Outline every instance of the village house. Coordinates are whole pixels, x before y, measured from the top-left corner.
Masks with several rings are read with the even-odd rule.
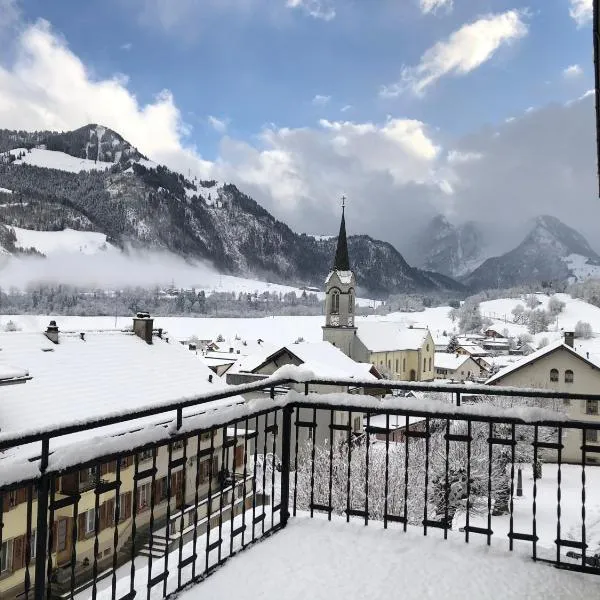
[[[1,358],[26,366],[31,378],[26,385],[3,387],[0,405],[0,429],[8,435],[111,415],[125,408],[134,409],[227,388],[226,383],[217,377],[180,344],[170,343],[160,330],[155,330],[150,316],[141,312],[133,321],[133,331],[61,332],[53,321],[45,333],[0,333]],[[149,532],[150,506],[154,504],[154,526],[165,526],[168,508],[172,517],[194,501],[197,441],[192,437],[186,447],[188,458],[184,466],[181,459],[184,451],[184,442],[174,442],[171,446],[172,467],[169,471],[169,445],[159,447],[154,460],[152,451],[138,453],[139,473],[147,473],[155,459],[156,475],[134,478],[134,456],[124,456],[118,466],[115,461],[84,469],[67,472],[56,480],[56,502],[78,495],[76,519],[70,502],[54,510],[53,546],[52,561],[57,590],[62,583],[69,586],[73,556],[73,539],[77,539],[76,584],[84,584],[91,575],[92,563],[96,557],[100,573],[111,564],[115,529],[119,531],[117,552],[123,555],[131,536],[132,514],[136,511],[137,541],[142,545]],[[11,599],[19,594],[25,578],[28,489],[19,489],[2,497],[4,511],[0,560],[0,598]],[[218,451],[211,467],[205,458],[199,467],[201,475],[199,497],[205,499],[208,488],[208,473],[212,470],[214,491],[221,473],[229,473],[229,484],[235,480],[231,473],[234,457],[239,468],[243,460],[244,436],[242,431],[223,463]],[[39,445],[22,446],[8,454],[0,454],[0,470],[17,465],[39,455]],[[156,416],[101,428],[98,432],[104,439],[147,425],[156,425]],[[52,439],[51,452],[90,443],[84,431]],[[32,497],[30,563],[35,557],[37,498]],[[119,474],[120,514],[115,513],[115,492],[111,485]],[[212,440],[215,448],[223,447],[223,433],[218,431]],[[106,490],[98,498],[98,524],[96,520],[97,486],[100,482]],[[183,419],[203,411],[196,407],[184,410]],[[201,449],[210,447],[210,434],[201,438]],[[5,383],[7,367],[0,363],[1,383]],[[161,542],[156,538],[153,554],[160,553]],[[167,549],[166,535],[162,543],[162,554]],[[186,476],[186,494],[183,498],[184,472]],[[234,399],[219,401],[223,404],[235,403]],[[200,508],[200,519],[205,515],[205,508]]]
[[[462,381],[481,377],[482,373],[482,368],[473,357],[464,354],[436,352],[434,361],[435,367],[435,379],[444,379],[454,381]]]
[[[490,378],[487,382],[490,385],[515,386],[525,388],[549,389],[561,392],[588,394],[596,394],[600,386],[600,366],[574,350],[574,334],[566,331],[564,339],[551,344],[509,365]],[[569,417],[577,420],[598,422],[600,418],[598,403],[594,401],[565,401],[564,406]],[[584,442],[581,432],[564,428],[562,458],[566,462],[581,462],[581,447]],[[585,442],[594,446],[599,442],[597,430],[587,430]],[[596,455],[587,455],[587,460],[592,463],[597,461]]]

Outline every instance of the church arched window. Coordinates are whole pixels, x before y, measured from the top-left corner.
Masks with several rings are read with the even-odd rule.
[[[354,299],[353,294],[351,291],[348,296],[348,300],[349,304],[348,309],[349,314],[351,314],[353,313],[354,305]]]
[[[338,291],[333,291],[331,301],[331,313],[334,314],[339,314],[339,309],[340,295]]]

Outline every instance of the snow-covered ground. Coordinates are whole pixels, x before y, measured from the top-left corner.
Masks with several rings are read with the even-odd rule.
[[[88,255],[109,250],[118,251],[115,247],[108,243],[106,235],[101,233],[74,230],[68,228],[61,231],[39,231],[12,227],[17,238],[16,246],[24,249],[33,248],[47,256],[76,252]]]
[[[7,188],[1,187],[0,188],[0,193],[11,194],[13,193],[13,191]]]
[[[56,151],[52,151],[38,148],[34,148],[29,151],[25,148],[19,148],[8,151],[12,156],[17,157],[24,152],[26,154],[21,158],[16,158],[13,164],[24,164],[76,173],[81,171],[102,170],[108,170],[112,165],[112,163],[79,158],[74,157],[62,152]]]
[[[600,277],[600,265],[590,264],[589,260],[587,257],[575,254],[571,254],[564,259],[572,275],[571,281],[583,281],[589,278],[596,278]]]
[[[181,600],[248,598],[267,600],[303,600],[307,598],[314,600],[380,599],[401,597],[408,600],[484,598],[489,600],[526,599],[567,599],[595,597],[600,589],[600,582],[597,576],[563,571],[538,563],[516,552],[512,554],[495,547],[485,548],[477,544],[465,544],[462,535],[451,534],[446,542],[441,540],[439,531],[424,538],[421,529],[410,530],[406,533],[393,529],[384,530],[379,523],[370,523],[367,528],[355,521],[349,524],[337,519],[330,523],[317,519],[299,517],[290,519],[287,528],[249,550],[241,553],[205,581],[182,594]]]

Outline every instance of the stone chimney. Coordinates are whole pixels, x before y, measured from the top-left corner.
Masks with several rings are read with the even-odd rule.
[[[153,320],[148,312],[138,312],[133,319],[133,332],[148,344],[152,344]]]
[[[45,334],[48,339],[55,344],[59,344],[59,330],[55,320],[51,320],[46,330]]]
[[[564,344],[572,348],[574,347],[574,332],[569,331],[565,331],[564,334]]]

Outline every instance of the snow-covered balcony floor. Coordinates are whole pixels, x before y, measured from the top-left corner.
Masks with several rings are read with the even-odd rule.
[[[545,563],[534,563],[529,556],[515,552],[511,553],[499,544],[488,547],[479,540],[466,545],[463,535],[451,533],[445,542],[441,531],[432,531],[426,538],[418,528],[405,533],[398,529],[384,529],[379,523],[371,522],[367,528],[359,522],[331,521],[298,516],[290,519],[287,528],[236,556],[206,580],[181,595],[180,600],[258,599],[263,600],[349,600],[402,598],[406,600],[440,599],[449,600],[471,598],[495,600],[520,599],[567,599],[600,597],[600,576],[560,570]]]

